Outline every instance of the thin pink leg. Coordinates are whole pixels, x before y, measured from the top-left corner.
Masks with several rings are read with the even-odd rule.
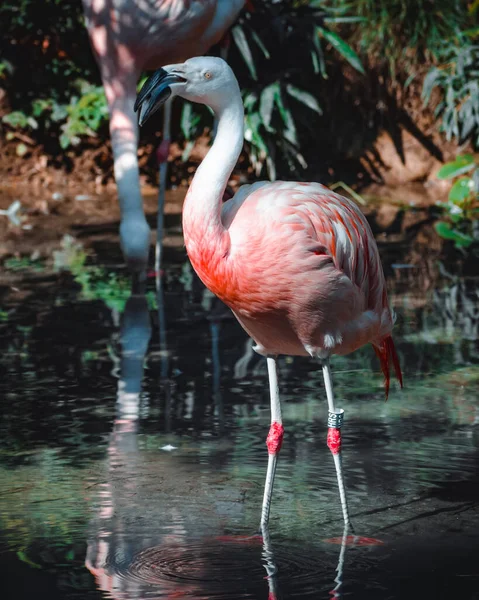
[[[268,527],[271,502],[277,461],[277,457],[282,445],[284,430],[282,423],[281,409],[279,396],[276,357],[267,357],[268,372],[269,378],[271,406],[271,424],[268,436],[266,442],[268,450],[268,463],[261,517],[261,530]]]
[[[341,427],[343,422],[344,410],[335,408],[330,365],[329,359],[325,359],[322,363],[323,375],[328,402],[328,429],[327,444],[333,456],[335,466],[341,503],[345,526],[351,527],[344,483],[343,476],[341,452]]]

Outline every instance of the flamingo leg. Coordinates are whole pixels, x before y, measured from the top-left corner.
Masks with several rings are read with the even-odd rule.
[[[271,424],[268,436],[266,442],[268,450],[268,465],[262,507],[260,530],[268,527],[271,502],[278,454],[282,444],[284,429],[282,423],[282,419],[278,383],[276,358],[267,356],[267,360],[270,390],[271,410]]]
[[[159,166],[159,184],[158,201],[157,224],[157,235],[155,251],[155,269],[157,292],[159,289],[159,284],[163,244],[164,214],[165,196],[168,168],[168,157],[171,138],[171,114],[172,100],[168,100],[164,105],[163,124],[163,139],[157,151],[157,155]]]
[[[322,365],[323,375],[328,403],[328,433],[327,442],[333,456],[337,477],[340,498],[344,521],[346,527],[352,527],[350,521],[345,489],[343,475],[341,451],[341,430],[344,414],[344,410],[335,408],[330,364],[328,358],[322,361]]]
[[[338,599],[342,598],[343,594],[343,590],[341,589],[343,585],[343,573],[346,548],[348,541],[348,534],[349,528],[348,524],[345,524],[342,537],[340,554],[336,571],[337,574],[333,582],[337,585],[329,593],[332,600]]]

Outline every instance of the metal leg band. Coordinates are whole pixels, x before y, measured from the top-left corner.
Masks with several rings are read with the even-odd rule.
[[[328,428],[334,428],[339,429],[342,427],[344,418],[344,409],[335,409],[335,412],[329,411],[328,414]]]

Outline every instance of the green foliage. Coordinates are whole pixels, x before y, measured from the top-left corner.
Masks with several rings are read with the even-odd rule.
[[[395,78],[399,71],[406,72],[412,66],[417,67],[425,62],[434,60],[444,41],[453,37],[457,30],[465,26],[468,21],[467,10],[459,0],[357,0],[352,4],[347,0],[340,0],[331,4],[339,9],[346,9],[353,5],[355,16],[360,19],[352,35],[352,39],[361,52],[367,54],[375,65],[382,62],[388,67],[389,73]]]
[[[318,97],[318,90],[321,80],[328,77],[326,61],[330,54],[336,61],[339,55],[362,74],[364,69],[355,51],[335,32],[327,27],[345,22],[352,23],[358,19],[346,14],[348,9],[334,10],[327,7],[328,2],[313,0],[282,0],[278,2],[266,0],[255,5],[254,14],[247,13],[231,31],[235,49],[228,56],[239,79],[245,110],[245,138],[247,155],[255,172],[258,177],[266,170],[269,178],[275,180],[278,164],[286,165],[288,171],[298,174],[308,166],[299,149],[305,132],[310,135],[314,132],[313,123],[323,114]],[[182,159],[187,159],[194,145],[194,139],[212,124],[212,115],[205,108],[186,102],[182,108],[181,127],[186,144]]]
[[[0,38],[2,45],[2,64],[7,64],[8,73],[16,79],[19,94],[28,89],[27,97],[41,92],[61,94],[63,85],[80,76],[90,76],[94,62],[88,48],[87,34],[84,27],[82,5],[79,0],[42,0],[40,11],[37,0],[21,0],[17,2],[6,0],[0,4]],[[34,70],[38,64],[42,64],[41,71]],[[24,86],[20,85],[25,77]]]
[[[327,78],[326,58],[330,50],[338,54],[358,71],[364,73],[360,59],[350,45],[328,26],[345,22],[352,23],[357,21],[356,17],[348,15],[349,5],[339,9],[330,7],[328,2],[320,0],[299,1],[295,0],[283,0],[279,2],[264,0],[253,14],[247,14],[233,29],[233,38],[239,54],[247,67],[251,81],[241,81],[245,113],[245,135],[248,156],[258,177],[266,166],[268,177],[275,180],[278,162],[286,163],[289,171],[296,172],[308,166],[300,150],[301,135],[298,129],[298,119],[303,119],[303,128],[312,131],[311,122],[323,113],[317,98],[320,78]]]
[[[131,293],[131,283],[128,277],[119,275],[115,273],[109,273],[103,268],[87,264],[88,256],[82,245],[69,235],[65,235],[62,240],[60,250],[54,252],[54,268],[58,271],[66,270],[71,272],[75,281],[82,287],[82,297],[86,300],[101,300],[112,310],[123,312],[127,300]]]
[[[435,115],[440,119],[441,129],[445,133],[448,140],[456,138],[460,143],[470,139],[475,147],[479,147],[479,45],[473,43],[469,36],[460,33],[455,39],[444,44],[439,54],[440,64],[430,69],[424,81],[423,96],[425,103],[431,103],[433,90],[437,88],[440,93],[441,99],[435,110]]]
[[[452,241],[457,248],[469,248],[478,244],[479,239],[479,164],[472,154],[459,155],[454,161],[443,166],[438,173],[438,179],[456,179],[450,190],[447,203],[439,204],[448,218],[447,222],[442,220],[435,224],[436,231],[442,238]]]
[[[43,129],[59,132],[59,144],[64,150],[71,145],[79,145],[82,136],[89,136],[94,137],[108,119],[108,109],[103,87],[93,85],[84,80],[78,79],[72,85],[72,91],[77,92],[69,98],[69,102],[65,104],[58,103],[52,99],[36,99],[31,102],[29,113],[14,111],[4,116],[1,120],[14,129],[26,129],[35,130],[39,128],[38,120],[42,118]]]
[[[5,260],[3,264],[4,268],[8,270],[18,272],[16,271],[32,270],[36,272],[42,272],[46,269],[43,261],[34,255],[30,257],[26,256],[22,257],[12,257]]]
[[[200,135],[205,125],[205,119],[212,123],[212,118],[206,107],[195,106],[190,102],[184,100],[180,123],[181,130],[186,142],[185,148],[182,155],[182,160],[187,161],[195,144],[195,139]]]

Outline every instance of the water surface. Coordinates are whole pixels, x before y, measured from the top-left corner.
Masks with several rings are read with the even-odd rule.
[[[264,442],[269,426],[269,404],[265,361],[252,353],[248,338],[230,315],[195,279],[182,250],[168,250],[161,297],[155,295],[153,279],[147,297],[129,297],[127,280],[102,247],[97,247],[95,273],[84,265],[72,274],[52,272],[51,265],[8,263],[0,278],[0,391],[3,409],[0,430],[0,553],[2,597],[158,599],[379,598],[479,598],[477,551],[479,544],[479,418],[478,289],[476,279],[445,274],[444,265],[407,264],[400,247],[380,246],[397,317],[395,336],[406,386],[403,392],[394,387],[386,404],[378,365],[371,347],[333,361],[335,393],[345,413],[343,464],[355,533],[381,543],[341,546],[343,528],[333,462],[326,446],[326,403],[320,368],[309,359],[280,359],[285,438],[279,461],[268,540],[257,535],[267,456]]]

